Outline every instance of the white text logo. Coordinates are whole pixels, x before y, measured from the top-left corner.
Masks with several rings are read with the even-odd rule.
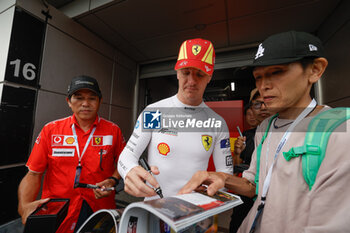
[[[319,49],[317,47],[311,44],[309,44],[309,50],[312,51],[316,51]]]
[[[215,118],[210,118],[204,121],[202,120],[193,119],[179,120],[174,120],[170,118],[167,119],[163,118],[163,127],[168,128],[221,128],[222,124],[223,123],[219,120],[215,120]]]
[[[264,54],[264,50],[265,50],[262,46],[262,44],[260,44],[258,48],[258,50],[256,54],[255,59],[256,59],[263,56]]]

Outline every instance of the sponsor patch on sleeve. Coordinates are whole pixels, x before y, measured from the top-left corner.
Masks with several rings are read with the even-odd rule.
[[[135,125],[135,129],[138,129],[140,124],[140,121],[138,119]]]
[[[73,148],[69,149],[71,148],[53,148],[52,151],[52,156],[57,157],[74,157],[74,155],[75,149]]]
[[[233,164],[232,156],[231,155],[227,155],[229,156],[226,156],[226,166],[232,166]]]
[[[127,144],[126,147],[128,149],[132,152],[134,152],[134,148]]]
[[[230,142],[229,138],[225,139],[224,139],[220,141],[220,148],[229,148],[230,146]]]
[[[35,143],[38,144],[40,144],[41,136],[41,135],[40,133],[36,139]]]

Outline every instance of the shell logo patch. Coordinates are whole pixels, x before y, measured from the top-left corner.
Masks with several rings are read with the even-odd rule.
[[[202,143],[204,147],[204,148],[207,152],[211,147],[212,143],[212,136],[208,135],[202,135]]]
[[[53,146],[74,146],[76,143],[75,137],[72,135],[52,135],[51,144]]]
[[[75,141],[74,137],[67,137],[65,141],[67,144],[73,144]]]
[[[198,55],[199,54],[201,50],[201,46],[199,45],[193,45],[192,48],[192,52],[194,55]]]
[[[165,156],[170,152],[170,148],[167,144],[162,142],[163,143],[159,143],[157,147],[158,150],[160,154],[165,155]]]

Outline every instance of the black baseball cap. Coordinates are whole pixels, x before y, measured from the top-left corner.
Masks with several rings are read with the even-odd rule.
[[[294,62],[306,57],[325,57],[324,50],[321,40],[317,37],[309,33],[303,32],[293,31],[283,32],[284,33],[275,34],[269,37],[264,41],[260,44],[257,51],[253,62],[249,67],[263,66],[276,65],[289,63]]]
[[[83,89],[88,89],[96,93],[99,97],[100,99],[102,96],[102,94],[99,88],[99,86],[97,80],[91,77],[84,75],[79,75],[81,76],[74,77],[71,81],[70,85],[68,87],[68,98],[69,98],[77,91]]]

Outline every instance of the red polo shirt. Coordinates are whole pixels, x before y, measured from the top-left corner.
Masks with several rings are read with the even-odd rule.
[[[73,232],[78,218],[83,199],[87,201],[94,212],[100,209],[112,209],[116,208],[114,194],[101,199],[96,199],[92,189],[80,188],[74,188],[74,179],[79,160],[76,145],[78,143],[81,159],[81,165],[82,167],[80,179],[81,183],[95,184],[102,181],[111,176],[116,168],[118,158],[125,145],[125,141],[122,135],[120,128],[115,124],[102,118],[98,117],[88,131],[84,132],[79,126],[74,115],[73,116],[51,122],[44,126],[35,143],[27,164],[30,171],[42,173],[46,171],[44,179],[42,194],[42,198],[70,198],[70,204],[67,216],[61,225],[57,232]],[[84,154],[82,155],[85,145],[95,125],[96,129],[88,146]],[[73,123],[75,126],[78,142],[74,138],[72,128]],[[100,163],[100,156],[102,148],[102,163]]]

